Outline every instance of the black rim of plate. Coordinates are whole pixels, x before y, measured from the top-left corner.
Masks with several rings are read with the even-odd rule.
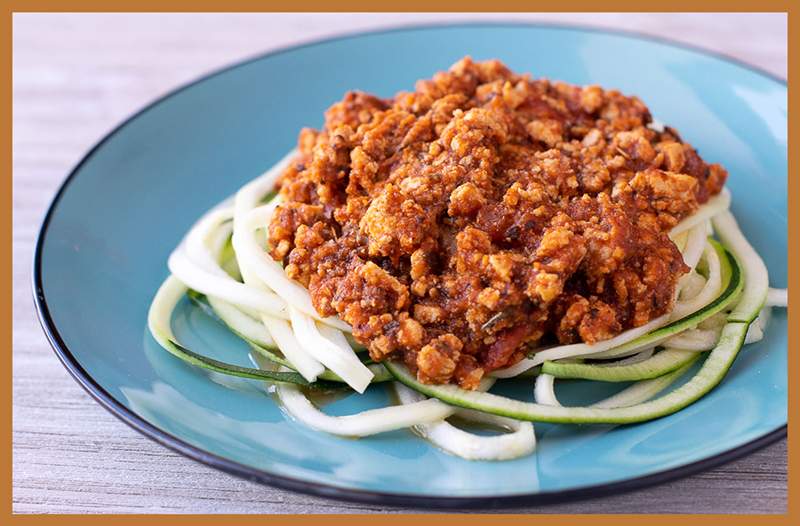
[[[785,80],[771,73],[731,57],[692,45],[633,31],[579,25],[498,21],[494,22],[476,22],[417,24],[395,26],[364,32],[349,33],[282,48],[255,56],[213,71],[183,85],[158,98],[123,121],[92,147],[71,171],[60,187],[48,208],[38,235],[34,255],[32,279],[35,307],[44,332],[59,359],[76,381],[102,406],[122,421],[149,438],[181,454],[220,470],[248,480],[302,493],[329,498],[368,504],[447,509],[470,508],[506,508],[545,504],[597,497],[640,489],[691,475],[734,460],[775,442],[787,436],[787,425],[782,426],[747,443],[699,461],[638,477],[614,482],[559,491],[499,496],[454,497],[382,492],[342,487],[274,474],[210,453],[156,427],[123,405],[94,380],[73,355],[62,338],[51,316],[42,284],[42,252],[49,224],[60,200],[81,168],[107,141],[140,115],[197,83],[256,61],[300,48],[322,45],[330,42],[401,31],[471,27],[521,27],[557,29],[609,34],[658,43],[688,50],[730,63],[785,85]]]

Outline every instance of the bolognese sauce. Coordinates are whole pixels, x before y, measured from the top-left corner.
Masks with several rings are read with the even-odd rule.
[[[654,126],[648,108],[637,98],[595,86],[581,87],[513,73],[499,61],[473,62],[469,57],[390,99],[352,91],[327,111],[322,130],[301,130],[297,155],[279,181],[282,200],[270,222],[268,239],[271,257],[283,263],[287,276],[305,285],[320,316],[338,316],[352,326],[354,338],[367,347],[373,360],[400,359],[425,383],[454,383],[473,390],[486,373],[511,365],[546,341],[595,343],[652,320],[671,310],[677,280],[688,270],[677,247],[667,235],[671,228],[722,189],[728,173],[719,165],[705,163],[674,129]]]

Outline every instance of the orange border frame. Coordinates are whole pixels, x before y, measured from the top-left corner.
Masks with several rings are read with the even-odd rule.
[[[7,348],[12,349],[11,275],[12,172],[12,20],[14,12],[178,12],[182,11],[233,12],[265,11],[284,12],[298,11],[298,6],[269,6],[259,0],[231,0],[218,4],[209,0],[119,0],[111,4],[94,0],[7,0],[0,5],[0,70],[4,75],[0,88],[3,124],[0,134],[4,147],[0,149],[0,162],[8,175],[3,178],[1,229],[3,246],[9,247],[0,262],[7,278],[3,290],[7,301],[3,304],[2,333],[6,335]],[[797,56],[791,50],[800,48],[797,24],[790,0],[751,0],[735,2],[686,0],[660,0],[648,2],[646,7],[630,0],[607,0],[601,7],[614,11],[788,12],[789,80],[798,69]],[[6,358],[6,388],[0,410],[7,428],[1,439],[7,453],[2,456],[2,466],[7,475],[0,484],[5,497],[1,513],[14,523],[26,522],[72,524],[95,522],[135,523],[144,519],[153,520],[152,516],[141,515],[84,517],[56,516],[51,517],[12,515],[12,470],[11,351]],[[307,0],[300,10],[312,12],[354,11],[369,12],[394,11],[417,12],[486,12],[486,1],[466,0],[407,0],[403,3],[381,2],[379,6],[374,0],[340,0],[334,4],[337,9],[331,9],[331,3],[323,0]],[[788,513],[783,515],[753,516],[704,516],[694,520],[725,525],[754,522],[774,524],[791,524],[798,521],[799,490],[793,468],[797,463],[799,444],[791,438],[795,432],[797,418],[789,418],[788,479]],[[797,201],[800,182],[797,177],[788,177],[789,238],[788,249],[789,288],[795,290],[800,269],[798,230],[800,223],[800,206]],[[680,516],[619,515],[608,517],[572,515],[550,515],[535,519],[560,522],[589,521],[593,524],[617,525],[643,519],[663,524],[679,520]],[[545,11],[595,11],[598,3],[588,0],[572,0],[568,9],[552,4],[540,6],[520,0],[494,0],[491,11],[520,12],[532,10]],[[185,515],[181,516],[158,516],[158,520],[174,524],[205,524],[222,520],[227,524],[247,524],[265,520],[258,516],[228,515]],[[322,521],[344,524],[369,524],[375,519],[369,516],[344,515],[304,517],[287,515],[269,518],[271,522],[315,525]],[[496,515],[490,516],[442,514],[435,519],[443,524],[470,524],[486,521],[523,524],[531,519],[528,515]],[[798,410],[796,383],[800,372],[797,353],[789,352],[789,414]],[[789,114],[789,174],[795,173],[797,166],[797,140],[800,122],[795,114]],[[800,327],[791,309],[789,315],[789,350],[797,350]],[[380,520],[397,524],[413,524],[420,516],[408,515],[385,515]],[[789,81],[789,107],[794,109],[798,100],[798,89]]]

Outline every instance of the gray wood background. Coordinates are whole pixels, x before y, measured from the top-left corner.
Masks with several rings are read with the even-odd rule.
[[[333,15],[171,14],[18,14],[14,15],[13,125],[13,511],[20,513],[103,513],[150,512],[173,513],[341,513],[398,512],[402,510],[323,500],[246,482],[186,459],[144,438],[101,408],[68,375],[49,348],[33,312],[30,283],[31,255],[41,218],[56,188],[79,158],[114,125],[156,97],[208,71],[262,51],[346,31],[423,21],[487,18],[559,21],[631,29],[680,40],[731,55],[786,78],[787,24],[785,15],[593,14],[495,15],[337,14]],[[735,462],[707,472],[656,487],[605,498],[520,510],[535,513],[693,512],[710,513],[786,513],[786,442],[782,441]]]

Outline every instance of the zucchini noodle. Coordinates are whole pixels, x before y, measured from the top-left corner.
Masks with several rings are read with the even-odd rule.
[[[613,395],[590,405],[589,407],[603,409],[630,407],[648,401],[674,383],[679,378],[685,374],[698,357],[694,357],[686,364],[670,372],[652,379],[638,381]],[[536,378],[534,394],[537,404],[562,407],[555,393],[555,377],[549,374],[543,373]]]
[[[665,341],[664,345],[670,348],[675,349],[693,351],[707,351],[713,349],[718,341],[720,334],[720,330],[710,329],[690,329],[670,338]]]
[[[787,307],[787,290],[769,288],[766,266],[739,229],[730,210],[731,195],[725,188],[668,232],[689,270],[676,284],[671,311],[605,341],[539,348],[510,367],[491,372],[474,392],[451,385],[423,385],[404,366],[395,362],[373,363],[352,339],[350,325],[336,317],[320,317],[305,286],[287,276],[282,266],[267,254],[265,230],[281,200],[274,192],[277,181],[296,152],[292,151],[267,172],[242,187],[236,194],[199,218],[167,260],[170,275],[158,290],[148,313],[148,326],[154,338],[167,351],[191,365],[217,373],[267,382],[290,419],[310,428],[339,436],[362,437],[408,427],[447,453],[471,460],[505,460],[532,454],[537,444],[532,422],[583,423],[625,423],[645,421],[675,412],[706,394],[721,381],[742,345],[762,340],[773,307]],[[262,368],[255,369],[227,363],[198,354],[179,343],[170,324],[175,309],[186,295],[256,351]],[[345,416],[329,416],[306,395],[312,390],[348,389],[357,397],[373,384],[391,381],[399,403]],[[612,396],[584,406],[564,407],[556,397],[556,378],[633,383]],[[534,404],[511,399],[488,392],[496,381],[516,377],[523,382],[534,376]],[[506,432],[488,436],[455,426],[454,416],[466,423],[492,426]],[[685,384],[661,395],[702,359],[702,366]],[[715,234],[722,244],[708,237]]]
[[[290,312],[292,327],[297,338],[302,347],[307,350],[312,356],[341,378],[357,392],[363,393],[373,377],[372,373],[358,358],[346,341],[334,343],[333,339],[322,335],[312,318],[303,314],[293,307],[290,307]]]
[[[679,293],[679,300],[686,300],[694,298],[700,293],[707,282],[707,279],[694,270],[687,274]]]
[[[534,398],[537,404],[560,407],[562,406],[556,397],[554,387],[555,378],[552,374],[542,373],[537,376],[534,385]]]
[[[704,245],[703,255],[705,260],[708,265],[708,278],[702,287],[695,296],[690,299],[683,301],[678,301],[675,305],[670,315],[670,320],[677,320],[695,312],[712,301],[719,293],[721,289],[721,265],[719,257],[713,246],[704,239]]]
[[[649,359],[655,353],[655,347],[653,347],[631,355],[625,358],[613,361],[609,361],[602,363],[593,364],[597,367],[612,367],[622,365],[628,365],[638,363]],[[565,363],[565,359],[558,362],[561,363]]]
[[[171,254],[168,260],[168,266],[171,273],[188,287],[207,295],[217,297],[234,304],[258,312],[263,312],[281,318],[288,318],[288,313],[285,302],[276,294],[263,290],[259,290],[234,280],[229,275],[222,276],[198,265],[190,259],[183,249],[179,248]]]
[[[262,321],[272,336],[285,357],[293,366],[298,371],[309,381],[313,381],[324,372],[325,368],[321,363],[311,356],[309,352],[301,346],[295,334],[292,326],[284,320],[263,316]]]
[[[733,310],[728,316],[728,321],[734,321],[750,323],[757,315],[765,303],[769,289],[767,268],[763,261],[741,232],[734,217],[729,211],[726,210],[713,217],[712,221],[719,237],[733,253],[745,263],[745,283],[741,298]]]
[[[208,296],[208,300],[210,305],[214,311],[231,330],[241,337],[254,343],[262,347],[272,349],[276,348],[276,344],[269,332],[265,327],[262,322],[253,318],[233,305],[213,296]]]
[[[542,373],[560,378],[576,378],[609,382],[635,381],[659,377],[671,371],[681,367],[695,358],[695,353],[690,351],[668,348],[656,353],[649,358],[631,363],[624,363],[620,362],[604,367],[598,367],[592,364],[572,364],[560,362],[545,362],[542,369]]]
[[[354,415],[342,416],[330,416],[317,409],[296,385],[280,384],[276,388],[276,392],[284,408],[291,416],[311,428],[339,436],[360,437],[411,427],[416,425],[441,421],[454,413],[456,409],[435,399],[429,399],[406,405],[392,406],[365,411]]]
[[[771,307],[765,306],[750,326],[746,335],[745,343],[748,344],[757,342],[764,338],[764,332],[771,316]]]
[[[506,429],[510,432],[494,436],[483,436],[460,429],[446,420],[429,423],[418,424],[412,427],[417,433],[438,447],[459,457],[471,460],[504,460],[516,458],[532,453],[536,446],[536,439],[532,423],[464,409],[457,409],[454,414],[469,422],[480,423]],[[395,389],[401,403],[407,405],[426,400],[425,396],[396,382]]]
[[[598,402],[591,404],[590,407],[599,408],[618,408],[634,406],[650,400],[671,385],[687,372],[691,365],[690,364],[677,369],[672,372],[656,378],[637,382],[616,394]]]
[[[788,293],[787,289],[783,289],[769,288],[767,294],[765,305],[769,306],[773,306],[786,307],[788,304]]]

